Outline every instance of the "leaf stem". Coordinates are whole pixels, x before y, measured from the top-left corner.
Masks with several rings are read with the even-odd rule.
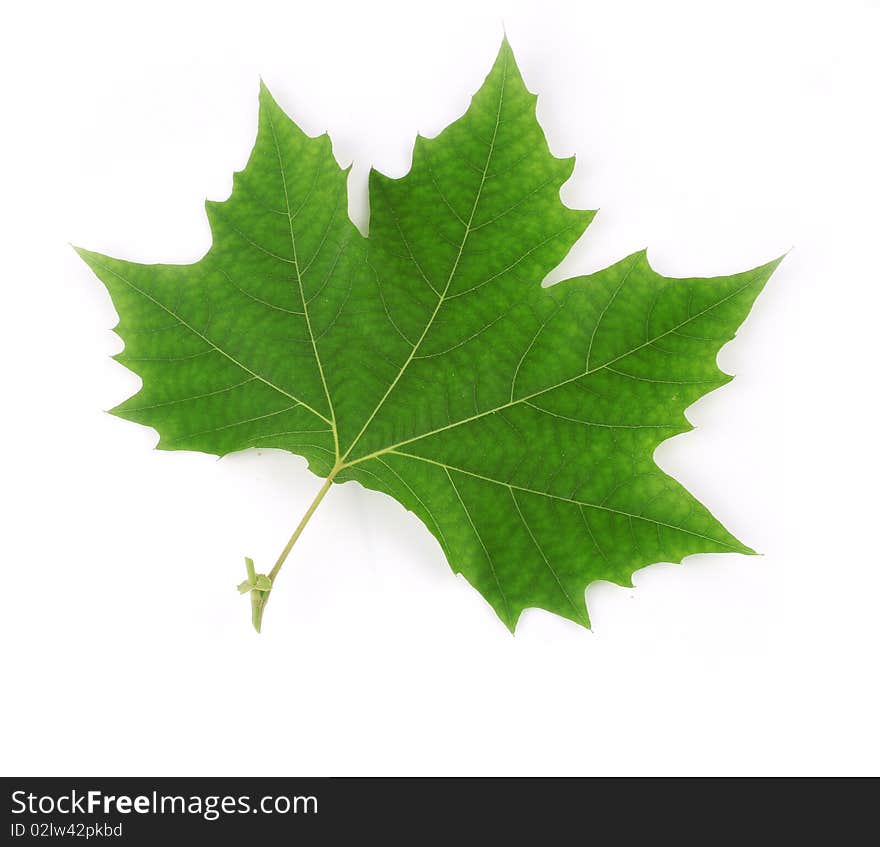
[[[333,468],[297,526],[278,558],[268,576],[273,586],[276,578],[293,547],[321,502],[329,490],[341,466],[337,465]],[[265,593],[259,610],[258,619],[254,623],[255,627],[259,633],[262,616],[271,594],[271,589]]]
[[[285,547],[282,551],[268,576],[273,582],[297,540],[332,484],[338,468],[334,468],[330,475],[327,478],[291,536]]]

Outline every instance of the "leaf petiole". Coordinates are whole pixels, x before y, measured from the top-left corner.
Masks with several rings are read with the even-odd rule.
[[[337,464],[328,476],[288,541],[268,575],[256,573],[253,560],[246,556],[245,560],[248,578],[237,587],[240,593],[250,592],[252,605],[252,623],[257,632],[261,632],[262,616],[275,580],[286,559],[320,503],[330,488],[336,475],[342,466]]]

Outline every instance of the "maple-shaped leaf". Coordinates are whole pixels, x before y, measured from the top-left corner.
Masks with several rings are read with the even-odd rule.
[[[641,251],[600,272],[545,287],[541,284],[585,230],[595,213],[565,208],[558,192],[573,170],[573,160],[553,157],[535,116],[535,97],[526,89],[506,40],[490,73],[465,114],[434,139],[417,138],[411,171],[399,180],[370,172],[370,237],[363,237],[347,217],[347,172],[335,162],[328,136],[306,136],[261,87],[258,137],[252,155],[226,202],[206,204],[214,243],[203,259],[192,265],[144,265],[79,251],[113,296],[126,349],[115,358],[143,378],[143,389],[113,411],[160,432],[159,447],[225,454],[251,447],[280,448],[303,456],[325,483],[268,577],[249,572],[256,627],[282,562],[330,486],[350,479],[390,495],[416,514],[439,542],[452,568],[479,590],[511,631],[525,607],[540,607],[589,626],[584,588],[599,579],[630,586],[635,569],[701,552],[751,552],[681,486],[653,463],[659,442],[691,428],[683,412],[693,401],[730,380],[715,364],[719,348],[732,337],[778,262],[728,277],[671,279],[656,274]]]

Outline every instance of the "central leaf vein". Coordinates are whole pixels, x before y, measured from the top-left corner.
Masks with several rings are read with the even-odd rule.
[[[494,150],[501,118],[504,95],[504,89],[507,73],[506,54],[502,73],[498,104],[492,137],[488,149],[486,160],[470,214],[453,264],[444,287],[439,296],[435,307],[424,329],[392,382],[354,439],[342,458],[343,463],[365,433],[415,357],[418,350],[428,334],[447,297],[452,282],[458,269],[470,234],[475,214],[479,205]]]

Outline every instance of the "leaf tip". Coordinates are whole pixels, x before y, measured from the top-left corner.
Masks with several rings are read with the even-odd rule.
[[[516,631],[520,615],[512,616],[508,614],[503,617],[499,615],[499,618],[512,636],[516,637]]]
[[[502,39],[499,48],[495,63],[496,65],[497,63],[509,60],[516,68],[516,62],[512,47],[507,35],[506,29],[503,29]]]
[[[91,267],[94,267],[94,261],[100,256],[94,252],[73,244],[69,243],[70,246],[85,263]]]
[[[644,264],[644,266],[652,271],[655,271],[648,256],[648,247],[644,247],[632,253],[627,259],[631,260],[629,267],[633,268],[640,263]]]
[[[751,285],[755,297],[761,292],[772,275],[789,254],[791,248],[779,256],[745,273],[753,275]]]
[[[259,88],[259,102],[261,107],[280,109],[276,100],[261,75],[260,77]]]
[[[767,270],[768,276],[773,273],[776,269],[788,256],[794,248],[790,247],[780,255],[772,260],[766,263],[762,268]]]

